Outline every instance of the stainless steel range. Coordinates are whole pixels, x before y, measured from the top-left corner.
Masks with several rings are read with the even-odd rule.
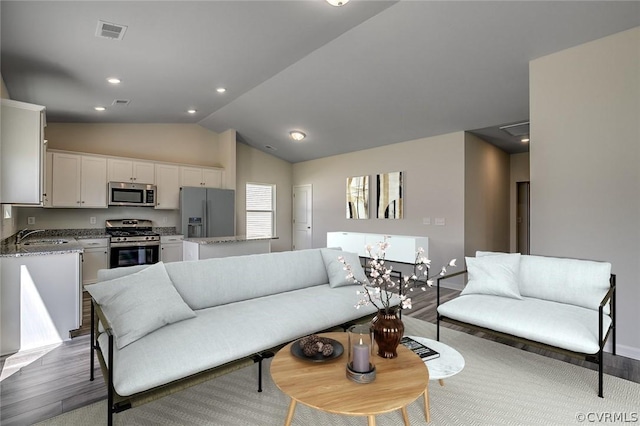
[[[109,267],[113,268],[157,263],[159,261],[160,243],[160,235],[152,231],[152,221],[148,220],[132,219],[120,219],[118,220],[107,220],[105,225],[106,231],[110,236]]]

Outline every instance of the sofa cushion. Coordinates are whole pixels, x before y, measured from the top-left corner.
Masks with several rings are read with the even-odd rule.
[[[607,262],[601,262],[573,259],[527,255],[522,257],[520,268],[520,292],[522,296],[531,297],[571,304],[591,309],[598,310],[600,304],[610,287],[609,280],[611,272],[611,264]],[[605,312],[610,312],[608,303],[605,308]]]
[[[329,279],[325,268],[320,249],[303,250],[239,256],[192,261],[174,262],[166,265],[167,273],[185,302],[194,310],[235,302],[328,283]]]
[[[184,302],[174,287],[166,271],[163,263],[160,262],[132,274],[111,280],[85,286],[85,288],[101,307],[113,330],[117,347],[121,349],[148,334],[168,324],[197,316]]]
[[[349,285],[368,283],[366,275],[361,265],[358,254],[334,249],[322,248],[321,252],[328,276],[330,287],[334,288]],[[347,279],[347,272],[343,263],[339,261],[339,257],[343,257],[346,262],[350,265],[353,274],[358,283],[356,283],[351,279]]]
[[[438,313],[446,317],[557,347],[585,354],[595,354],[599,351],[598,338],[598,312],[593,310],[581,307],[544,300],[524,297],[519,300],[497,296],[471,294],[458,297],[443,304],[438,307]],[[611,318],[606,314],[603,319],[603,333],[607,330],[611,323]]]
[[[611,263],[567,258],[550,257],[530,255],[522,255],[520,265],[519,289],[522,296],[573,304],[579,306],[597,310],[600,304],[610,287]],[[503,254],[498,252],[477,251],[475,256],[479,257]],[[611,308],[607,303],[604,307],[604,312],[608,314]]]
[[[254,354],[309,334],[333,327],[375,312],[376,307],[366,306],[356,310],[355,305],[359,299],[354,287],[330,288],[328,284],[316,286],[196,311],[197,318],[172,324],[146,336],[142,339],[114,352],[114,387],[119,395],[128,396]],[[103,333],[98,340],[103,348],[107,348],[107,336]]]
[[[520,254],[505,254],[481,257],[465,257],[469,278],[469,280],[460,295],[473,294],[484,294],[502,296],[519,299],[522,299],[518,287],[518,282],[520,262]]]

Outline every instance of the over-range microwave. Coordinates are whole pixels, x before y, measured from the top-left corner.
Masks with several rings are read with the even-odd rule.
[[[132,183],[124,182],[108,182],[108,206],[131,206],[154,207],[155,205],[156,186],[149,184]]]

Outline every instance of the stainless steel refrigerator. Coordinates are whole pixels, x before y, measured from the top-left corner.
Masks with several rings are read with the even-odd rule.
[[[178,231],[187,238],[235,236],[235,191],[227,189],[192,187],[182,187],[180,193],[180,225]]]

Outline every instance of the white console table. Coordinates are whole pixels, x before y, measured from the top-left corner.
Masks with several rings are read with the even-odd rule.
[[[337,231],[337,232],[327,232],[327,247],[341,247],[343,251],[356,253],[361,257],[368,257],[369,255],[366,250],[367,245],[373,246],[373,253],[375,253],[377,243],[384,241],[385,234],[377,234]],[[411,264],[415,263],[416,253],[420,247],[424,249],[424,256],[428,257],[428,237],[396,235],[386,235],[389,246],[386,251],[385,260]]]

